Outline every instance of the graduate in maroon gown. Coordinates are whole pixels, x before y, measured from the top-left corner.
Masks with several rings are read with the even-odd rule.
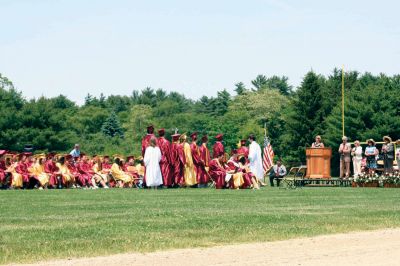
[[[246,146],[247,140],[242,140],[241,139],[240,144],[241,145],[238,150],[238,154],[241,155],[245,156],[247,160],[249,153],[249,148]]]
[[[199,187],[201,187],[205,184],[204,183],[202,184],[198,181],[200,181],[200,174],[203,170],[204,173],[204,161],[202,160],[200,150],[196,142],[197,142],[198,134],[197,132],[193,132],[190,136],[192,141],[190,145],[192,156],[194,166],[196,174],[196,180],[198,184]]]
[[[204,163],[204,167],[201,168],[199,174],[199,178],[198,183],[202,185],[203,186],[207,186],[207,185],[209,181],[209,173],[208,175],[209,167],[209,163],[211,159],[210,157],[210,153],[208,147],[207,148],[208,139],[207,135],[204,135],[201,140],[202,142],[201,146],[199,147],[200,155],[201,158]]]
[[[49,185],[54,188],[56,188],[58,185],[57,173],[59,170],[56,165],[56,162],[55,153],[51,152],[52,153],[48,153],[46,157],[46,161],[44,165],[44,170],[50,177],[49,181]]]
[[[26,187],[29,184],[30,180],[30,174],[28,170],[28,169],[30,166],[30,159],[31,153],[22,153],[20,154],[19,155],[19,161],[15,169],[17,173],[21,174],[23,179],[23,183],[24,183]]]
[[[147,135],[143,137],[142,142],[142,155],[144,158],[144,154],[146,149],[150,144],[150,139],[153,137],[155,137],[154,132],[154,127],[153,125],[149,125],[147,128]]]
[[[171,155],[171,144],[165,137],[165,129],[161,129],[157,131],[159,136],[158,143],[158,145],[160,149],[162,157],[160,163],[160,167],[163,179],[163,185],[166,187],[171,187],[173,182],[172,177]]]
[[[179,140],[180,134],[174,134],[173,136],[172,134],[171,154],[170,156],[172,168],[172,181],[176,186],[178,185],[182,185],[184,181],[183,170],[183,169],[185,162],[185,156],[181,157],[180,154],[180,147]]]
[[[215,138],[216,138],[216,141],[213,147],[213,158],[217,158],[222,155],[223,155],[225,151],[224,150],[224,145],[222,144],[223,136],[222,134],[218,134]]]
[[[4,158],[5,153],[6,155],[6,150],[0,150],[0,186],[2,186],[4,184],[6,175],[5,170],[6,172],[6,164]]]
[[[212,159],[209,164],[209,171],[210,177],[214,180],[216,188],[217,189],[221,189],[225,188],[225,184],[226,170],[223,165],[224,163],[224,154],[222,154],[216,158]]]
[[[81,153],[80,158],[81,156],[79,163],[77,163],[76,167],[78,174],[77,180],[79,184],[83,187],[87,187],[91,186],[92,183],[91,180],[94,175],[94,172],[90,163],[89,162],[88,158],[85,154]]]

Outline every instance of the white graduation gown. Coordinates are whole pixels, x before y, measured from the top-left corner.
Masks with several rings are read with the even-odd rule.
[[[250,165],[249,165],[251,172],[258,178],[256,179],[262,180],[264,175],[262,163],[261,149],[259,144],[254,141],[250,144],[249,149],[249,154],[248,159],[249,157]]]
[[[162,184],[163,184],[162,177],[162,176],[159,163],[161,160],[162,156],[159,147],[154,147],[148,146],[145,151],[144,162],[146,171],[145,173],[146,185],[150,187],[154,186],[158,186]]]

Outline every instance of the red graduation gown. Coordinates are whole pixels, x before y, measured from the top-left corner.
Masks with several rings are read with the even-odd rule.
[[[76,170],[78,174],[77,178],[80,185],[83,186],[89,186],[90,184],[91,178],[93,177],[94,173],[90,164],[86,162],[81,162],[77,165]]]
[[[183,179],[183,164],[181,164],[181,159],[179,155],[180,151],[179,145],[181,145],[177,142],[173,142],[171,145],[170,157],[171,161],[172,173],[172,182],[175,184],[181,184],[181,183]]]
[[[210,160],[211,160],[209,151],[205,143],[203,143],[199,148],[201,160],[203,161],[204,165],[204,167],[202,167],[199,169],[198,176],[198,183],[201,184],[207,184],[209,181],[209,176],[206,169],[207,167],[208,169],[209,165]]]
[[[203,171],[204,171],[204,163],[202,159],[201,158],[201,154],[199,148],[196,143],[197,142],[192,142],[190,145],[193,161],[196,173],[196,177],[197,183],[201,184],[200,183],[200,172]]]
[[[17,165],[16,169],[15,169],[17,173],[21,174],[23,179],[24,184],[25,183],[29,182],[30,176],[29,178],[28,164],[23,162],[19,162]]]
[[[154,137],[156,136],[153,134],[147,134],[147,135],[143,137],[142,142],[142,156],[144,157],[145,152],[146,148],[150,145],[149,142],[150,144],[150,140],[153,136]]]
[[[5,169],[6,171],[5,161],[0,161],[0,184],[2,184],[5,180]]]
[[[214,159],[210,161],[209,166],[210,167],[209,172],[210,175],[214,180],[216,184],[216,188],[219,189],[221,189],[225,187],[225,181],[226,171],[221,165],[218,161],[218,159]]]
[[[213,158],[215,158],[219,157],[219,156],[224,154],[224,147],[221,141],[216,141],[213,147]]]
[[[164,137],[160,137],[158,140],[158,145],[160,149],[162,157],[160,163],[160,167],[163,179],[163,185],[166,186],[171,186],[173,182],[172,177],[171,154],[171,145],[169,141]]]
[[[44,167],[45,172],[49,174],[50,176],[49,182],[50,186],[57,186],[58,184],[57,176],[55,173],[59,171],[59,170],[54,162],[50,159],[45,162]]]

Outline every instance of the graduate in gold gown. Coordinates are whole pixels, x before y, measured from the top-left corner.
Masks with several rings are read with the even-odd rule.
[[[23,177],[21,174],[17,173],[16,168],[19,162],[18,157],[17,155],[9,155],[13,157],[11,157],[11,162],[10,166],[7,167],[6,173],[10,173],[11,175],[11,188],[22,188],[23,186]]]
[[[197,184],[197,180],[195,168],[193,161],[193,159],[190,145],[187,142],[187,138],[186,134],[182,134],[180,137],[180,145],[182,145],[182,148],[185,156],[185,160],[186,162],[184,166],[184,182],[186,186],[193,186]]]
[[[32,166],[28,168],[28,170],[33,177],[37,180],[39,185],[39,189],[47,188],[47,186],[49,182],[50,176],[49,174],[45,172],[44,163],[44,162],[46,158],[45,154],[39,154],[34,156],[35,162]]]
[[[123,164],[123,160],[122,156],[114,156],[115,158],[114,164],[112,166],[110,170],[110,172],[114,179],[117,183],[117,187],[132,187],[133,182],[133,178],[128,174],[122,170]]]
[[[95,188],[99,187],[96,185],[100,184],[101,186],[102,187],[108,189],[108,187],[106,184],[107,181],[108,183],[108,174],[106,174],[110,171],[107,169],[103,169],[103,164],[102,157],[98,156],[97,156],[93,158],[93,165],[92,170],[94,174],[91,181],[94,188]]]
[[[60,155],[58,156],[59,160],[56,164],[57,169],[58,167],[58,171],[56,173],[59,180],[58,185],[59,183],[59,187],[64,186],[65,188],[69,188],[75,186],[75,178],[72,174],[69,169],[66,161],[70,155]]]

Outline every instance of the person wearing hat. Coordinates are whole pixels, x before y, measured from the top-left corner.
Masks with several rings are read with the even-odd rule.
[[[224,146],[222,142],[223,138],[223,134],[219,134],[215,136],[216,141],[213,147],[213,158],[218,158],[220,155],[225,153]]]
[[[39,154],[35,156],[36,160],[35,164],[33,165],[28,169],[34,179],[36,179],[38,183],[38,188],[41,189],[47,188],[49,181],[50,175],[45,172],[44,165],[46,157],[45,154]]]
[[[86,188],[88,188],[95,183],[94,179],[93,179],[95,174],[93,171],[92,166],[89,162],[88,157],[86,154],[82,153],[80,157],[80,160],[76,167],[79,175],[78,179],[81,187]],[[94,188],[97,188],[97,185],[95,185]]]
[[[196,175],[196,180],[198,184],[199,187],[201,187],[205,185],[204,183],[200,183],[200,175],[204,170],[204,161],[202,160],[200,150],[197,144],[197,140],[198,134],[197,132],[193,132],[191,135],[191,139],[192,141],[190,145],[192,156],[194,166]]]
[[[118,155],[114,155],[114,163],[110,169],[110,173],[115,181],[117,182],[116,186],[121,188],[126,187],[132,187],[133,183],[133,179],[130,175],[123,171],[123,163],[124,161],[122,156]]]
[[[144,136],[142,140],[142,150],[141,150],[143,158],[145,156],[145,152],[146,148],[150,145],[150,139],[154,137],[155,137],[154,132],[154,127],[153,125],[149,125],[148,127],[147,125],[147,135]]]
[[[350,158],[351,150],[351,144],[348,143],[348,138],[345,136],[343,136],[342,139],[342,143],[340,144],[338,152],[339,152],[340,158],[340,178],[346,177],[347,179],[350,175],[350,168],[351,156]]]
[[[198,177],[198,182],[200,187],[206,187],[209,181],[209,173],[208,175],[209,167],[209,163],[211,159],[209,150],[207,146],[208,139],[207,135],[204,135],[201,139],[202,144],[199,148],[200,156],[201,159],[204,164],[199,170]]]
[[[158,146],[161,152],[162,157],[160,163],[160,167],[162,175],[163,181],[163,185],[166,187],[171,187],[173,182],[172,181],[172,177],[171,156],[171,144],[165,137],[165,129],[163,128],[157,131],[159,136],[158,141]]]
[[[381,151],[383,155],[384,167],[384,173],[392,173],[393,171],[394,150],[394,147],[392,143],[392,139],[388,136],[384,136],[383,139],[384,143]]]
[[[196,172],[191,149],[190,145],[187,142],[187,138],[186,134],[182,134],[180,137],[180,156],[184,156],[185,163],[184,166],[184,185],[188,187],[189,187],[193,186],[197,184]]]
[[[58,188],[63,188],[61,187],[68,188],[74,186],[75,180],[75,178],[68,167],[68,165],[67,160],[73,156],[68,154],[69,156],[68,158],[67,155],[60,155],[57,164],[56,162],[56,166],[58,170],[56,173],[58,181],[57,184],[58,184]]]
[[[29,172],[28,169],[30,167],[31,163],[30,159],[31,153],[27,153],[25,152],[18,155],[19,160],[17,165],[15,169],[17,173],[18,173],[22,176],[24,185],[26,187],[28,187],[30,182],[31,177]]]
[[[171,159],[172,173],[173,178],[172,181],[174,186],[182,186],[183,184],[184,176],[184,172],[185,158],[183,154],[183,149],[181,149],[181,146],[179,142],[180,136],[180,134],[174,134],[173,136],[172,134],[171,152],[170,161]]]
[[[99,187],[97,186],[99,185],[104,188],[107,189],[109,188],[106,183],[108,182],[108,178],[107,171],[104,171],[102,167],[103,165],[101,156],[94,156],[93,159],[94,165],[93,163],[92,170],[94,174],[92,180],[92,186],[95,188]]]
[[[238,149],[238,154],[245,156],[246,160],[248,158],[249,152],[249,148],[246,146],[247,140],[243,139],[240,142],[240,147]]]
[[[219,157],[215,158],[212,159],[209,164],[209,174],[211,178],[215,183],[216,190],[217,189],[221,189],[225,188],[225,179],[227,175],[227,172],[224,166],[225,156],[225,154],[220,154]]]
[[[160,162],[162,158],[161,152],[159,147],[157,145],[157,140],[155,137],[150,139],[149,145],[146,149],[145,152],[144,160],[145,168],[146,186],[152,188],[157,189],[157,187],[163,184],[163,180],[160,167]]]
[[[367,140],[367,142],[368,145],[365,150],[366,162],[366,166],[368,170],[369,174],[374,174],[377,167],[377,163],[376,162],[379,152],[377,148],[375,146],[375,141],[372,139]]]
[[[49,176],[49,186],[53,188],[56,188],[58,184],[57,174],[56,173],[58,170],[56,166],[57,159],[55,155],[57,154],[55,152],[51,152],[46,155],[46,160],[44,164],[44,170]]]

